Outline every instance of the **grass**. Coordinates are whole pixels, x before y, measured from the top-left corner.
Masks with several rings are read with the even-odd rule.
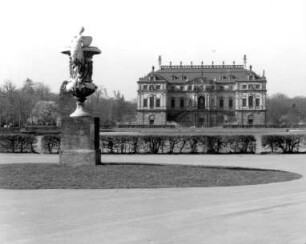
[[[209,187],[250,185],[286,181],[298,179],[302,177],[301,175],[289,172],[270,170],[266,170],[242,168],[213,167],[201,166],[165,165],[133,164],[108,164],[97,166],[83,166],[73,167],[55,164],[4,164],[0,166],[0,188],[9,189],[102,189],[125,188],[163,188],[186,187]]]

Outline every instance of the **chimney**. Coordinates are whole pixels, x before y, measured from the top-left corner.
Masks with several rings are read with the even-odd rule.
[[[162,59],[161,55],[159,55],[158,59],[158,63],[160,67],[162,64]]]
[[[154,72],[155,68],[156,67],[152,66],[152,72]]]
[[[250,71],[252,71],[252,65],[250,65],[249,68]]]
[[[247,66],[247,58],[246,53],[243,58],[244,64],[244,68],[248,67]]]

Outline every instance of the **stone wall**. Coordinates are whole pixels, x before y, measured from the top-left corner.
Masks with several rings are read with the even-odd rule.
[[[166,112],[162,111],[149,111],[145,112],[137,112],[137,124],[143,125],[147,125],[151,124],[156,125],[165,125],[167,124],[166,117]]]
[[[249,125],[260,126],[264,126],[265,124],[265,111],[237,111],[236,114],[238,125]]]

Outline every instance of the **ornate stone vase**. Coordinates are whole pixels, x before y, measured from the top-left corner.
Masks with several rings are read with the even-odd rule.
[[[64,89],[65,91],[75,97],[76,101],[76,110],[69,117],[77,117],[90,116],[89,112],[85,112],[84,103],[87,97],[94,93],[97,87],[92,81],[93,61],[92,62],[93,55],[99,54],[102,52],[96,47],[90,46],[92,41],[92,37],[88,36],[80,36],[85,29],[82,29],[79,36],[75,37],[71,46],[69,49],[62,51],[63,54],[67,54],[69,57],[69,64],[70,78],[66,83]]]

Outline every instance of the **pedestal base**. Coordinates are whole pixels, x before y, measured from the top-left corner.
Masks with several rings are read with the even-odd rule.
[[[84,165],[97,165],[101,163],[101,154],[99,146],[99,118],[85,117],[75,117],[73,118],[68,118],[62,119],[61,134],[61,145],[60,160],[60,164],[75,166]]]

